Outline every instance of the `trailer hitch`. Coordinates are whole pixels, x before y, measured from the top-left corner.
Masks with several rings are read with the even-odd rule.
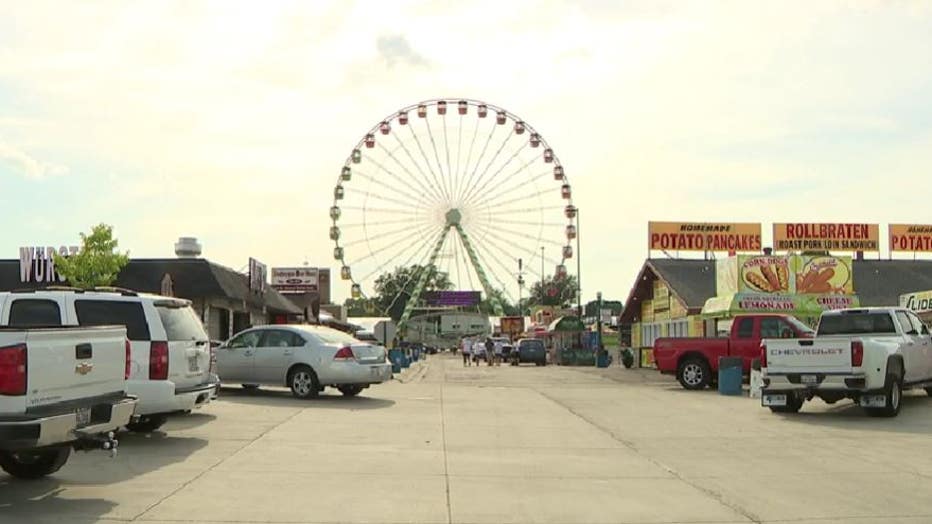
[[[111,431],[106,433],[87,434],[89,433],[76,432],[77,440],[72,447],[77,451],[87,451],[100,450],[107,451],[112,459],[117,455],[117,450],[119,442],[116,438],[115,432]]]

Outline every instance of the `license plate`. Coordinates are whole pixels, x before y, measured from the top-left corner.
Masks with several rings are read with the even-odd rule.
[[[370,370],[370,376],[376,378],[380,377],[380,368],[378,367],[371,367]]]
[[[189,370],[189,372],[197,372],[199,371],[199,367],[198,360],[196,356],[193,356],[188,358]]]
[[[885,395],[863,395],[860,400],[860,405],[863,407],[884,407],[886,404],[886,399]]]
[[[818,376],[816,375],[801,375],[800,379],[802,384],[813,385],[819,383]]]
[[[787,406],[787,394],[768,394],[762,396],[762,406]]]
[[[75,410],[76,420],[76,426],[80,428],[80,427],[84,427],[89,425],[91,421],[91,408],[79,408]]]

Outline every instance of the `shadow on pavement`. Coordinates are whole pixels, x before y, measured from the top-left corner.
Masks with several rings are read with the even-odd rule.
[[[117,503],[108,500],[92,498],[73,499],[60,497],[64,490],[61,486],[61,482],[52,477],[31,481],[20,481],[7,476],[1,476],[0,482],[0,520],[11,523],[46,522],[93,523],[109,513]]]
[[[170,430],[181,430],[192,429],[214,421],[218,417],[215,415],[210,413],[200,412],[191,412],[193,413],[173,415],[169,417]]]
[[[920,434],[926,435],[932,433],[932,420],[929,416],[929,411],[932,407],[932,400],[924,394],[920,396],[904,396],[899,415],[891,418],[869,416],[861,407],[848,400],[842,400],[832,405],[823,404],[817,412],[807,402],[802,409],[798,414],[773,414],[794,423],[844,430],[884,432],[883,433]]]
[[[0,472],[0,522],[18,523],[23,522],[96,522],[111,511],[117,504],[104,499],[68,496],[68,488],[88,486],[92,488],[102,485],[101,492],[112,488],[127,489],[141,489],[139,482],[132,488],[123,483],[174,464],[185,462],[193,453],[207,445],[207,440],[195,438],[173,437],[161,432],[147,434],[123,433],[118,436],[120,443],[120,453],[113,459],[100,452],[73,452],[66,465],[58,472],[48,477],[30,481],[16,479]]]
[[[252,405],[269,405],[283,407],[302,407],[320,409],[361,410],[390,408],[396,402],[392,400],[367,396],[367,393],[378,386],[368,389],[364,390],[358,397],[346,397],[338,393],[330,393],[329,389],[316,398],[306,400],[295,398],[289,390],[282,388],[263,388],[251,390],[234,387],[223,387],[219,398],[224,401]]]

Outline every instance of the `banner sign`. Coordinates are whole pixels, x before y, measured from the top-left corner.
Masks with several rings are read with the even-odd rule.
[[[899,303],[901,307],[912,310],[917,313],[925,313],[932,312],[932,291],[924,291],[901,295],[899,298]]]
[[[731,296],[713,297],[707,300],[702,310],[702,317],[707,318],[722,318],[747,313],[785,313],[800,317],[817,318],[823,311],[859,307],[860,303],[859,298],[855,295],[837,295],[833,294],[817,295],[782,295],[751,293],[739,293]]]
[[[266,289],[267,277],[267,266],[264,264],[253,258],[249,258],[248,268],[248,279],[250,292],[259,293],[264,293]]]
[[[737,263],[737,287],[725,285],[718,286],[720,290],[737,289],[733,292],[779,294],[785,295],[796,294],[831,294],[850,295],[855,293],[853,278],[851,256],[830,256],[826,255],[804,256],[799,255],[783,256],[756,256],[740,255],[736,257]],[[727,277],[729,273],[722,271],[716,271],[722,277]],[[727,267],[728,263],[724,261],[719,261],[720,266]],[[720,291],[719,295],[729,294]]]
[[[282,293],[299,293],[314,292],[318,291],[320,276],[319,268],[313,267],[280,267],[271,269],[271,286],[278,291]]]
[[[698,251],[702,252],[717,251],[752,252],[761,250],[761,223],[707,223],[655,222],[651,221],[648,226],[649,250],[686,251]]]
[[[932,225],[889,224],[889,248],[891,252],[932,252]]]
[[[851,223],[774,223],[773,228],[773,241],[775,251],[831,250],[878,252],[880,244],[879,237],[879,226],[875,224]]]
[[[479,304],[481,300],[481,294],[477,291],[427,291],[423,293],[424,299],[428,306],[475,306]]]

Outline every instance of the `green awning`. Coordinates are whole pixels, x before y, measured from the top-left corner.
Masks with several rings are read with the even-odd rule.
[[[782,313],[800,317],[817,317],[825,310],[853,308],[861,306],[857,295],[818,294],[792,295],[741,293],[734,294],[714,297],[707,300],[701,312],[702,318],[728,318],[739,314],[752,313]]]
[[[555,319],[548,327],[548,332],[578,332],[585,331],[585,326],[579,318],[575,316],[565,316]]]

